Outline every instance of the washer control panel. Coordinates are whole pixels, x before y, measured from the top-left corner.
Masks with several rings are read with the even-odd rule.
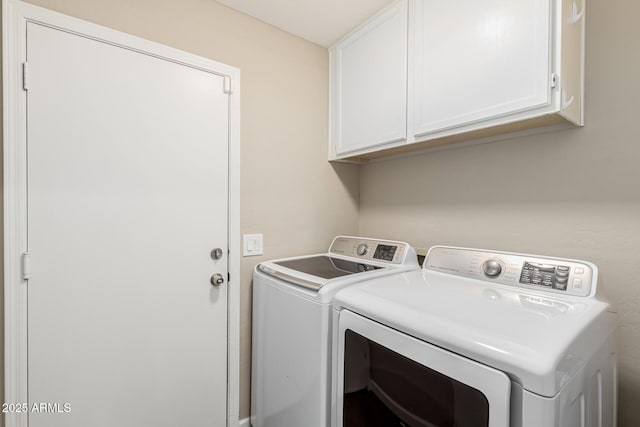
[[[430,250],[422,268],[453,275],[524,288],[577,296],[587,296],[595,290],[596,280],[592,266],[588,263],[574,260],[555,259],[533,255],[516,254],[499,252],[493,252],[470,249],[446,247],[435,247]]]
[[[407,243],[382,240],[378,240],[362,238],[340,236],[335,238],[328,252],[361,259],[376,261],[395,264],[404,264],[410,247]]]
[[[548,287],[564,291],[567,289],[569,275],[571,271],[571,267],[566,265],[543,264],[524,261],[519,280],[520,284],[529,284]]]

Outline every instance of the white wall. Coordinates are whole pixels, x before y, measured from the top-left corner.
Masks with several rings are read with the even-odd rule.
[[[587,2],[586,125],[582,128],[368,164],[361,169],[360,233],[407,240],[418,247],[445,244],[544,254],[561,257],[581,258],[596,263],[600,268],[600,282],[620,313],[620,427],[640,426],[640,296],[640,140],[638,127],[640,112],[638,101],[640,94],[640,28],[635,20],[640,13],[640,3],[630,0]]]

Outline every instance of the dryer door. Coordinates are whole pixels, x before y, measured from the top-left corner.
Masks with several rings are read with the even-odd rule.
[[[507,427],[509,423],[510,381],[504,373],[429,344],[370,320],[344,309],[339,316],[335,394],[336,410],[334,421],[338,427],[414,426],[419,427],[440,427],[451,426],[474,427]]]

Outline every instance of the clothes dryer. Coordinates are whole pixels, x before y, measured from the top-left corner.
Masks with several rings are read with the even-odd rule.
[[[435,246],[428,253],[422,270],[370,280],[342,290],[335,297],[334,425],[338,427],[416,426],[507,427],[554,427],[615,426],[617,393],[616,354],[617,315],[599,290],[597,267],[589,262],[483,250]]]

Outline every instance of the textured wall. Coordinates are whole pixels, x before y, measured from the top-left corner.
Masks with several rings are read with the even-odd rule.
[[[620,427],[640,426],[640,308],[640,180],[638,127],[640,84],[639,26],[635,22],[640,10],[640,3],[631,0],[589,1],[587,12],[586,124],[583,128],[419,155],[369,164],[361,168],[360,233],[406,240],[419,247],[445,244],[544,254],[589,260],[599,265],[604,290],[619,310],[620,329]]]
[[[357,201],[358,168],[350,165],[331,166],[326,160],[328,60],[327,50],[209,0],[30,0],[31,3],[235,66],[241,68],[241,232],[246,233],[265,233],[265,257],[243,258],[241,268],[241,338],[240,419],[249,416],[251,278],[253,265],[262,259],[324,251],[336,234],[357,232]]]

